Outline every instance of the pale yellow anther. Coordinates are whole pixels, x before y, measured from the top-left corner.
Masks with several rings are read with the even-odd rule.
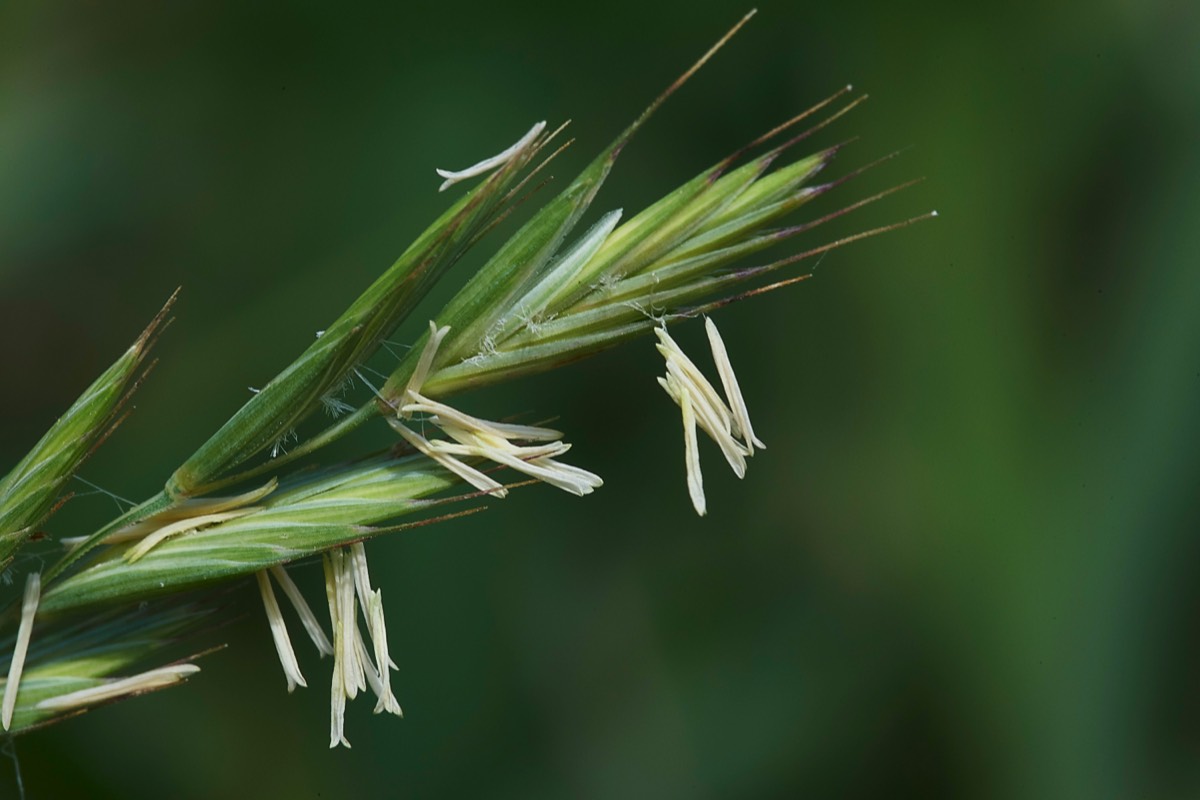
[[[764,443],[755,436],[749,417],[747,408],[725,346],[718,330],[711,318],[705,317],[705,325],[715,363],[734,415],[734,420],[749,451],[748,455],[753,455],[753,448],[766,449]]]
[[[339,623],[342,627],[341,652],[335,654],[335,658],[341,656],[344,693],[349,701],[356,698],[358,691],[366,689],[365,677],[355,641],[358,636],[357,615],[353,570],[348,553],[339,553],[340,558],[334,560],[338,567],[336,583]]]
[[[313,643],[322,655],[333,655],[334,651],[331,643],[322,628],[318,619],[285,568],[277,565],[270,568],[270,572],[291,602],[301,620],[302,624]]]
[[[151,550],[169,538],[223,522],[239,518],[260,511],[261,507],[251,507],[203,515],[177,521],[164,526],[145,536],[124,554],[127,562],[134,563],[144,556]]]
[[[515,143],[500,153],[477,163],[465,169],[456,171],[436,169],[436,174],[445,179],[439,188],[439,192],[443,191],[458,182],[483,174],[506,164],[528,147],[544,129],[546,125],[546,121],[540,121]]]
[[[403,403],[410,393],[418,391],[423,386],[441,343],[450,330],[449,325],[439,328],[432,319],[429,323],[430,333],[417,363],[401,397]],[[408,418],[412,413],[405,413],[401,408],[401,416]]]
[[[286,625],[273,590],[268,572],[264,569],[255,573],[277,653],[287,681],[289,694],[298,686],[307,687],[306,681],[300,671],[299,665],[287,631]]]
[[[183,499],[176,502],[164,510],[112,532],[102,540],[103,544],[115,544],[141,540],[174,524],[182,524],[182,528],[172,529],[176,532],[192,528],[188,521],[216,514],[245,508],[273,493],[278,485],[277,480],[273,478],[262,486],[239,495]],[[71,550],[89,538],[85,536],[63,538],[58,541],[66,548]]]
[[[41,573],[31,572],[27,576],[16,640],[4,689],[3,698],[0,704],[0,721],[5,731],[9,730],[15,709],[22,675],[31,637],[32,628],[40,598],[41,586]]]
[[[345,555],[339,550],[333,550],[322,557],[325,579],[325,587],[333,631],[334,662],[331,679],[331,727],[330,748],[342,745],[348,748],[351,746],[344,733],[344,719],[347,695],[345,689],[343,646],[343,640],[347,633],[346,627],[340,617],[339,600],[339,576],[341,572],[341,562]]]
[[[193,664],[178,664],[150,670],[133,676],[109,681],[97,686],[49,698],[41,701],[35,706],[35,710],[59,712],[84,708],[132,694],[144,692],[176,684],[189,676],[199,672],[200,668]]]
[[[406,427],[397,419],[389,418],[388,423],[406,442],[419,452],[433,460],[443,467],[480,491],[489,493],[497,497],[505,497],[508,491],[501,484],[480,471],[449,454],[434,447],[433,443]]]
[[[702,473],[700,468],[696,430],[696,421],[693,411],[690,396],[685,392],[679,392],[679,397],[682,415],[685,443],[685,457],[688,491],[694,507],[698,515],[702,516],[706,515],[706,499],[704,495]]]

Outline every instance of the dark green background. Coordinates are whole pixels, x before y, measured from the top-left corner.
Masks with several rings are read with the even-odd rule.
[[[245,592],[245,617],[213,638],[231,642],[187,688],[108,708],[17,742],[31,797],[765,797],[1186,798],[1200,795],[1200,226],[1200,6],[1187,2],[1018,4],[764,3],[758,18],[656,118],[625,154],[598,207],[636,209],[787,116],[851,80],[873,98],[819,142],[861,135],[836,172],[908,145],[905,156],[838,194],[844,202],[916,175],[926,184],[805,239],[807,244],[937,207],[942,219],[830,255],[807,283],[719,314],[766,450],[739,484],[711,446],[703,450],[711,514],[698,522],[686,502],[678,413],[652,381],[661,364],[649,342],[460,401],[477,413],[560,415],[577,462],[604,475],[606,487],[582,501],[542,487],[521,491],[483,515],[372,544],[372,568],[386,595],[404,719],[371,717],[369,700],[352,704],[347,721],[353,751],[326,751],[328,664],[301,653],[311,689],[287,696],[258,602]],[[129,341],[177,284],[185,291],[135,415],[83,475],[129,498],[150,495],[182,458],[328,323],[444,205],[433,167],[457,167],[502,148],[535,120],[572,118],[577,144],[558,172],[579,166],[746,9],[744,4],[616,1],[600,5],[320,4],[8,2],[0,11],[0,458],[10,464]],[[102,518],[113,506],[100,496],[80,499],[54,532]],[[687,348],[703,352],[698,324],[680,334]],[[11,763],[0,761],[0,794],[12,794]],[[424,315],[396,335],[410,341]]]

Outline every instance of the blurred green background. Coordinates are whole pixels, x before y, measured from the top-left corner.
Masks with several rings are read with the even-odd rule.
[[[806,284],[723,311],[718,318],[767,449],[739,484],[711,446],[703,452],[711,515],[695,519],[684,487],[678,413],[652,381],[662,365],[648,342],[461,401],[479,414],[560,414],[579,463],[605,476],[605,489],[582,501],[542,487],[520,492],[477,517],[377,541],[370,557],[387,599],[404,721],[373,717],[362,700],[347,715],[352,751],[327,751],[327,665],[301,654],[312,688],[288,697],[256,596],[242,593],[244,617],[212,638],[231,642],[188,687],[101,710],[17,741],[29,797],[733,797],[1187,798],[1200,796],[1200,153],[1200,5],[1126,0],[1016,5],[857,0],[841,3],[763,3],[759,17],[654,120],[625,153],[596,207],[638,209],[736,147],[850,80],[873,98],[813,146],[862,135],[833,168],[840,173],[900,146],[912,149],[820,208],[923,174],[927,183],[810,236],[809,244],[937,207],[941,219],[829,255]],[[460,4],[9,3],[0,8],[0,464],[10,464],[132,339],[177,284],[185,291],[135,415],[82,473],[120,496],[143,498],[248,396],[312,339],[444,206],[434,166],[458,167],[504,147],[535,120],[572,118],[577,144],[557,172],[579,166],[748,8],[740,3]],[[108,498],[86,496],[52,530],[111,516]],[[0,760],[0,796],[15,795],[11,762]],[[702,348],[699,326],[680,333],[686,347]],[[418,315],[395,338],[410,341],[426,317]]]

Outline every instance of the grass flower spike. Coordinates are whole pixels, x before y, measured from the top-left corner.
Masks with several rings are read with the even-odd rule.
[[[372,585],[365,542],[378,535],[448,520],[485,509],[479,503],[537,481],[581,497],[604,485],[599,475],[561,460],[572,448],[555,429],[473,417],[450,402],[453,395],[559,367],[639,337],[655,336],[667,370],[658,382],[682,412],[687,489],[697,515],[707,514],[697,430],[712,438],[739,479],[762,442],[756,434],[725,345],[710,314],[731,303],[794,284],[810,276],[767,277],[832,249],[933,216],[928,214],[772,257],[762,254],[912,185],[903,184],[798,222],[787,218],[892,156],[817,183],[846,144],[827,145],[789,161],[791,151],[860,104],[842,89],[698,174],[634,214],[591,207],[619,156],[655,111],[743,25],[745,18],[505,239],[449,297],[405,353],[383,367],[386,380],[376,389],[366,378],[389,337],[408,336],[416,307],[454,264],[504,223],[532,180],[559,151],[541,156],[557,134],[540,121],[505,151],[460,171],[437,169],[442,188],[483,175],[412,243],[339,317],[193,452],[183,451],[151,495],[93,530],[67,531],[52,546],[59,560],[28,570],[45,553],[15,555],[31,541],[54,535],[39,528],[66,498],[63,490],[87,455],[110,434],[141,375],[146,351],[162,325],[166,308],[119,361],[105,373],[0,483],[0,566],[27,572],[24,601],[11,589],[0,612],[0,675],[6,672],[0,721],[14,735],[100,704],[176,684],[197,672],[196,655],[165,655],[191,637],[211,632],[226,609],[226,584],[255,580],[289,691],[307,684],[300,663],[310,650],[295,651],[275,589],[282,588],[319,656],[330,655],[330,747],[348,746],[346,705],[368,689],[376,698],[374,712],[403,715],[390,681],[395,665],[388,640],[381,589]],[[719,382],[718,390],[669,334],[667,326],[702,316]],[[289,564],[320,559],[331,628],[326,630],[288,572]],[[369,423],[376,426],[377,447],[345,461],[316,461],[315,454]],[[506,469],[534,480],[506,484]],[[826,116],[798,133],[797,125],[819,113]]]

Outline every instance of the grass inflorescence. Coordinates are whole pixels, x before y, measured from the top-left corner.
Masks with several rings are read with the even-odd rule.
[[[666,364],[659,383],[681,410],[688,493],[698,514],[707,510],[696,442],[700,430],[715,441],[739,478],[762,441],[755,433],[723,339],[707,315],[731,303],[794,284],[807,275],[777,273],[837,247],[932,216],[923,215],[776,257],[766,252],[912,184],[906,183],[799,222],[795,218],[809,203],[846,185],[891,155],[834,178],[825,177],[849,141],[794,155],[863,101],[847,86],[751,142],[635,214],[614,207],[594,215],[593,204],[623,150],[648,119],[743,23],[743,19],[577,175],[512,233],[434,315],[424,335],[378,380],[362,368],[462,255],[492,238],[562,146],[562,128],[536,124],[512,146],[463,170],[437,170],[445,185],[478,179],[354,303],[164,480],[163,489],[95,530],[62,537],[58,561],[20,576],[0,623],[4,726],[11,733],[27,731],[98,705],[182,682],[199,670],[193,659],[162,663],[181,640],[209,629],[221,617],[221,589],[237,579],[257,581],[289,690],[308,685],[280,606],[291,603],[319,655],[332,657],[330,745],[346,744],[344,707],[362,691],[377,695],[376,712],[401,713],[387,675],[396,666],[388,645],[381,590],[371,583],[363,543],[377,535],[481,510],[480,500],[503,498],[516,486],[511,473],[581,496],[602,487],[602,478],[566,460],[571,447],[559,430],[480,418],[448,402],[458,393],[562,366],[632,339],[656,340]],[[65,499],[64,486],[121,418],[124,402],[144,372],[147,353],[171,306],[171,301],[130,348],[0,482],[0,560],[5,566]],[[381,452],[319,469],[311,461],[317,450],[380,418]],[[667,332],[670,326],[703,316],[718,380],[713,383]],[[308,558],[322,560],[328,609],[310,609],[285,568]],[[312,420],[325,420],[319,431],[280,449],[279,443]]]

